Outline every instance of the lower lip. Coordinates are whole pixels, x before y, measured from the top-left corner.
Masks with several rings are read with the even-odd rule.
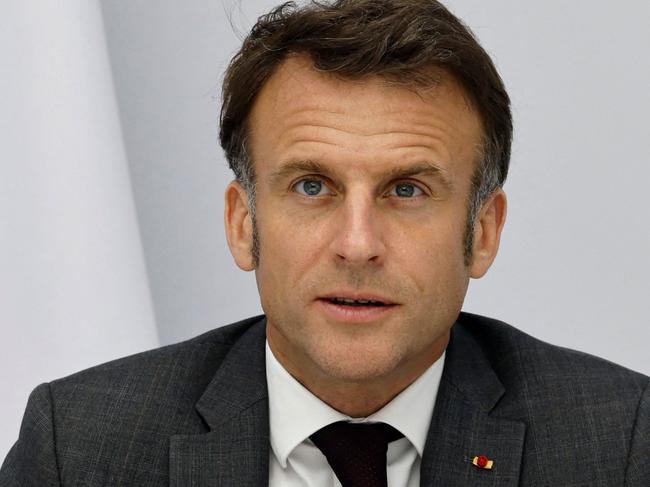
[[[316,301],[317,306],[329,316],[337,321],[344,322],[370,322],[382,318],[395,309],[398,305],[370,306],[348,306],[334,303],[328,300],[322,299]]]

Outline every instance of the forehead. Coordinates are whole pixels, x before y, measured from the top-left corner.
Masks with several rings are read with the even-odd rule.
[[[285,60],[267,82],[258,96],[251,112],[250,121],[252,155],[257,166],[259,160],[267,162],[275,156],[312,142],[319,142],[322,147],[341,146],[360,155],[385,149],[418,147],[431,149],[450,163],[466,159],[475,161],[483,132],[480,119],[462,88],[450,75],[443,71],[436,73],[437,82],[429,87],[414,87],[393,83],[379,76],[348,79],[316,71],[308,56],[294,55]]]

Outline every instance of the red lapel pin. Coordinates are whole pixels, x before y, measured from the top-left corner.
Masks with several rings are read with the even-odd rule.
[[[481,456],[475,456],[472,461],[472,464],[481,469],[491,470],[493,468],[494,462],[483,455],[479,455]]]

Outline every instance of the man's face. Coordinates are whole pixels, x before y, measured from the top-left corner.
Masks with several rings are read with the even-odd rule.
[[[443,74],[439,85],[426,91],[393,86],[378,77],[356,81],[338,79],[315,71],[305,57],[290,57],[265,85],[254,106],[250,120],[250,146],[256,174],[257,226],[260,242],[260,260],[255,270],[262,306],[268,318],[267,336],[274,354],[294,375],[307,381],[313,376],[331,380],[359,382],[424,370],[446,348],[450,328],[458,316],[473,269],[464,263],[463,242],[471,177],[479,154],[482,129],[479,119],[452,78]],[[246,246],[251,238],[250,214],[242,215]],[[252,269],[252,260],[232,251],[242,268]],[[230,211],[232,215],[236,191],[231,189]],[[235,239],[230,231],[231,249]]]

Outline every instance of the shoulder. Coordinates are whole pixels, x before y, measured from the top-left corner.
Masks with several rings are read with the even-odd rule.
[[[545,343],[505,323],[475,315],[461,314],[454,332],[458,340],[476,344],[503,386],[503,394],[490,414],[494,417],[519,421],[525,424],[526,430],[523,479],[553,478],[549,485],[578,485],[583,476],[607,468],[607,474],[601,472],[604,478],[618,480],[601,483],[594,481],[588,485],[622,485],[624,474],[628,485],[645,485],[640,479],[647,481],[648,469],[645,460],[650,453],[650,379],[646,376],[603,359],[581,352]]]
[[[10,452],[0,472],[0,485],[58,485],[53,479],[58,478],[61,484],[88,485],[122,485],[127,477],[135,485],[164,485],[168,483],[166,466],[170,436],[201,434],[208,430],[195,405],[235,344],[263,343],[264,317],[255,317],[219,328],[184,342],[148,351],[102,364],[37,387],[30,396],[18,440]],[[254,337],[253,343],[245,337]]]
[[[624,398],[630,396],[638,399],[639,395],[646,387],[650,379],[644,375],[590,354],[550,344],[536,338],[506,323],[482,316],[462,312],[457,322],[461,328],[460,332],[469,334],[479,345],[506,388],[511,390],[525,387],[529,395],[537,390],[546,392],[549,388],[555,392],[549,397],[567,395],[574,397],[582,392],[599,397],[613,397]]]
[[[186,341],[158,348],[108,362],[54,381],[49,384],[53,399],[57,402],[74,403],[81,400],[86,404],[92,404],[94,399],[99,403],[105,403],[105,399],[122,397],[134,404],[139,404],[148,397],[168,398],[175,396],[177,400],[195,401],[214,375],[226,354],[244,333],[255,326],[263,327],[263,316],[257,316],[215,329]]]
[[[133,355],[93,367],[49,383],[49,392],[52,405],[52,417],[57,433],[58,449],[92,448],[97,449],[109,444],[122,446],[144,438],[150,442],[176,434],[199,434],[206,431],[205,423],[194,407],[219,369],[227,354],[246,333],[259,328],[259,334],[263,335],[264,322],[259,316],[216,329],[186,341]],[[85,455],[80,450],[77,455]]]

